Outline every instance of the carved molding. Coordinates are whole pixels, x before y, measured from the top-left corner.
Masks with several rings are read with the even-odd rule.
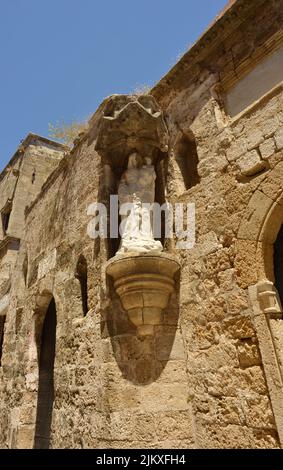
[[[283,320],[281,303],[276,289],[272,282],[267,280],[263,280],[254,285],[249,287],[249,294],[253,312],[253,318],[258,337],[260,350],[273,410],[278,433],[281,445],[283,448],[283,409],[282,405],[283,401]]]
[[[161,154],[167,152],[169,138],[167,129],[163,115],[154,98],[148,95],[137,96],[125,95],[114,95],[109,98],[100,121],[98,135],[96,145],[96,149],[102,157],[102,164],[109,164],[114,171],[118,169],[125,169],[127,165],[127,160],[130,154],[137,151],[142,157],[150,157],[154,165],[160,157]]]
[[[106,273],[113,279],[116,292],[120,298],[123,307],[128,314],[129,319],[137,328],[137,334],[141,336],[154,335],[154,327],[162,323],[162,312],[167,306],[171,295],[175,289],[175,278],[176,274],[180,269],[180,264],[174,256],[163,253],[155,254],[133,254],[119,255],[111,259],[106,266]]]

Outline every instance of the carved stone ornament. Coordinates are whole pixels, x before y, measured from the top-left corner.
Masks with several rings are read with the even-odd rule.
[[[180,267],[178,261],[173,257],[162,253],[163,247],[160,241],[154,239],[151,206],[155,201],[156,165],[163,157],[168,148],[168,133],[163,116],[154,99],[150,96],[112,96],[106,104],[100,126],[96,145],[96,149],[101,155],[103,164],[110,166],[119,179],[118,187],[119,209],[122,226],[120,247],[115,257],[108,262],[105,273],[114,280],[114,287],[132,323],[137,326],[137,334],[142,335],[154,334],[154,325],[160,324],[162,320],[162,310],[167,307],[169,299],[175,288],[175,275]]]
[[[141,336],[154,334],[154,326],[162,323],[162,311],[167,307],[170,296],[174,291],[175,287],[175,281],[174,277],[180,268],[179,264],[174,257],[164,253],[154,254],[133,254],[120,255],[113,258],[108,263],[106,269],[107,274],[113,278],[115,289],[121,300],[123,307],[127,312],[130,320],[137,328],[137,333]]]
[[[100,124],[98,136],[96,144],[96,149],[102,157],[104,163],[110,165],[113,170],[125,170],[127,167],[128,158],[132,153],[136,152],[143,158],[150,158],[154,165],[162,152],[167,152],[169,138],[167,128],[161,111],[153,97],[146,95],[142,96],[114,95],[108,99]]]

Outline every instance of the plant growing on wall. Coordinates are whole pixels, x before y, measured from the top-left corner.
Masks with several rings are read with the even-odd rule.
[[[54,139],[63,143],[70,146],[73,146],[74,140],[78,137],[80,133],[84,132],[88,126],[87,120],[81,122],[77,121],[74,121],[67,125],[64,121],[58,121],[54,124],[49,122],[49,134],[50,138]]]

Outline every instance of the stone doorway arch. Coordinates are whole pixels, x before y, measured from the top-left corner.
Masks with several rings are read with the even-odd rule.
[[[239,228],[237,239],[237,246],[236,267],[238,271],[238,281],[243,287],[248,289],[254,323],[257,333],[262,360],[280,442],[283,448],[283,311],[279,294],[276,288],[276,282],[274,264],[274,246],[283,225],[283,162],[280,162],[262,181],[250,200]]]
[[[49,300],[48,306],[44,318],[39,318],[39,322],[43,321],[42,325],[37,325],[36,330],[36,338],[38,361],[38,389],[36,415],[34,445],[34,449],[48,449],[50,445],[51,430],[54,401],[54,371],[56,340],[56,332],[57,318],[55,301],[53,296],[46,295],[45,298]]]

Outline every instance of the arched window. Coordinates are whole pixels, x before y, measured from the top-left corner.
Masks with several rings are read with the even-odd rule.
[[[175,148],[175,159],[181,173],[183,181],[184,190],[187,190],[198,184],[200,182],[200,178],[198,172],[198,159],[197,148],[195,140],[184,135],[183,135],[177,144]]]
[[[281,300],[282,306],[283,304],[283,224],[277,236],[277,238],[274,244],[274,267],[275,285]]]
[[[88,287],[87,262],[84,256],[82,255],[81,254],[78,260],[76,268],[75,277],[79,280],[80,284],[81,292],[82,307],[84,316],[87,314],[88,310]]]
[[[50,446],[50,442],[52,419],[54,400],[54,370],[56,339],[56,307],[54,298],[52,298],[46,313],[38,346],[39,354],[39,371],[38,392],[37,409],[34,448],[37,449],[48,449]]]

